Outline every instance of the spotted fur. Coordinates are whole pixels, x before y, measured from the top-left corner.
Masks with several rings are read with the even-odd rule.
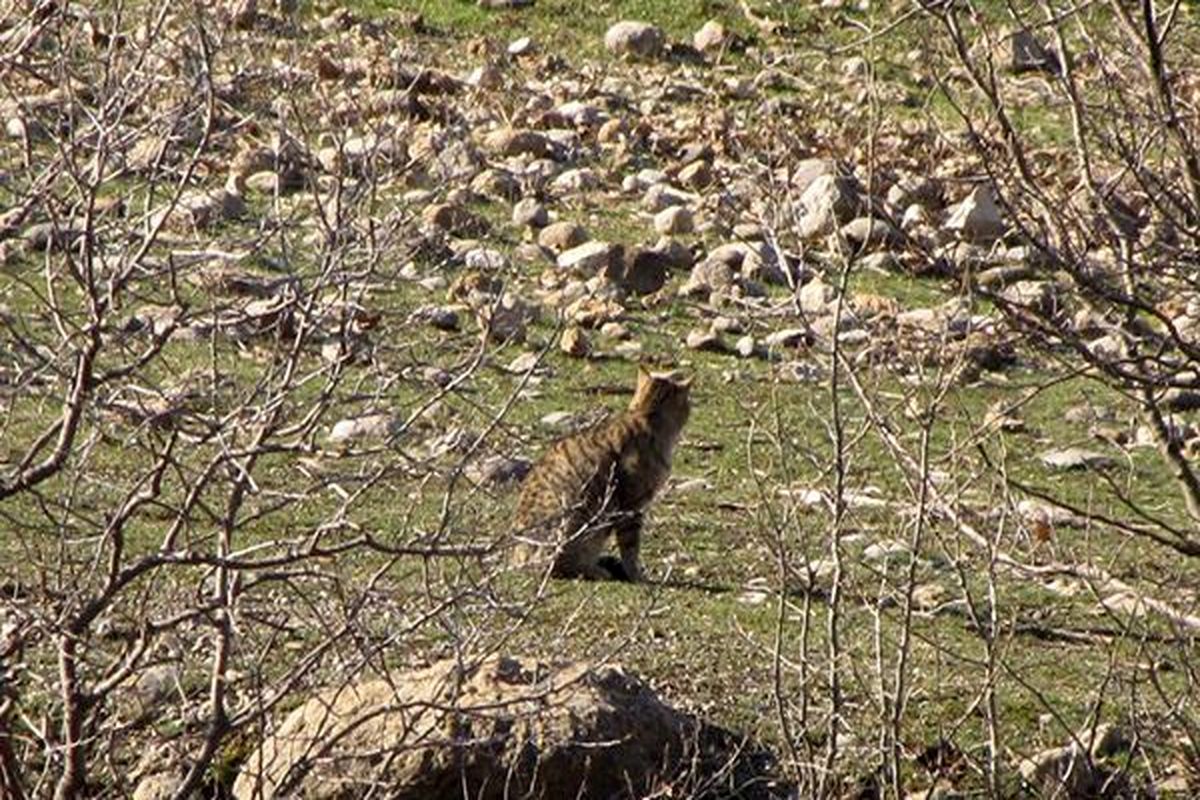
[[[689,415],[689,382],[652,374],[640,367],[636,389],[628,409],[578,433],[560,439],[552,445],[524,480],[514,521],[518,543],[515,549],[517,563],[532,563],[552,558],[551,575],[564,578],[640,580],[639,552],[644,511],[669,476],[673,450]],[[620,558],[602,555],[610,534],[616,537]]]

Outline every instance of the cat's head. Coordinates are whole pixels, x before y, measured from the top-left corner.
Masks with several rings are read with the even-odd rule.
[[[692,379],[684,379],[674,373],[652,373],[643,364],[638,371],[637,387],[631,404],[632,409],[664,415],[681,428],[686,421],[690,411],[689,391]]]

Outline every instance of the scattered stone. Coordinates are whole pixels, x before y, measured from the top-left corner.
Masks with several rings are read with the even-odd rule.
[[[643,197],[642,205],[649,212],[656,213],[670,207],[691,205],[697,198],[679,190],[665,183],[654,183],[647,188]]]
[[[694,229],[694,223],[692,214],[687,208],[680,206],[671,206],[661,211],[655,215],[654,222],[655,231],[664,236],[691,233]]]
[[[517,57],[526,56],[532,54],[536,49],[535,43],[531,37],[523,36],[512,41],[507,48],[507,52],[510,56]]]
[[[862,550],[861,558],[868,563],[877,563],[897,561],[907,561],[911,554],[911,549],[903,542],[892,540],[872,543]]]
[[[502,487],[518,483],[523,480],[532,468],[532,461],[522,458],[513,458],[499,454],[492,454],[470,461],[464,471],[467,478],[478,484],[498,487]]]
[[[793,349],[799,347],[806,346],[811,343],[811,334],[807,328],[785,328],[773,332],[764,339],[764,343],[769,350],[784,349]]]
[[[837,292],[835,288],[827,284],[819,277],[815,277],[799,289],[799,296],[800,306],[803,313],[810,316],[819,316],[827,313],[830,305],[837,299]]]
[[[499,272],[508,268],[509,262],[506,256],[498,250],[477,247],[469,250],[463,255],[463,261],[466,268],[480,272]]]
[[[495,10],[507,10],[525,8],[530,7],[534,5],[535,0],[477,0],[479,6],[483,8]]]
[[[738,339],[734,346],[734,350],[741,358],[751,358],[759,353],[759,349],[757,343],[752,335],[744,335]]]
[[[811,182],[800,197],[800,203],[803,210],[798,232],[804,238],[808,239],[831,233],[836,227],[849,221],[858,212],[860,205],[857,182],[852,178],[836,175],[825,174],[817,177]]]
[[[726,352],[728,349],[719,334],[707,329],[693,329],[686,334],[685,345],[689,350],[708,352]]]
[[[1041,454],[1040,459],[1047,467],[1058,470],[1073,470],[1092,469],[1101,470],[1114,467],[1116,463],[1114,459],[1096,452],[1077,447],[1070,447],[1061,449],[1048,451]]]
[[[908,175],[898,180],[888,191],[886,197],[888,204],[897,209],[908,209],[913,206],[924,211],[930,211],[940,209],[943,203],[941,184],[934,179],[922,176]]]
[[[140,779],[133,793],[133,800],[170,800],[175,796],[176,792],[183,782],[182,777],[174,772],[155,772]]]
[[[471,180],[470,189],[475,194],[499,200],[513,200],[520,196],[521,189],[519,181],[510,171],[501,169],[489,168],[482,171]]]
[[[512,220],[515,225],[534,228],[543,228],[549,224],[550,220],[549,215],[544,205],[532,198],[525,198],[516,203],[513,209]]]
[[[591,353],[591,346],[584,332],[577,326],[572,325],[566,328],[560,337],[559,348],[562,353],[574,358],[585,358]]]
[[[381,412],[367,414],[362,416],[340,420],[333,427],[328,437],[328,441],[332,444],[346,444],[350,442],[368,439],[375,439],[382,440],[390,437],[400,430],[401,421],[390,414]]]
[[[428,205],[422,212],[422,219],[425,224],[445,231],[453,235],[463,237],[478,236],[487,231],[487,223],[468,209],[457,204],[445,203]]]
[[[701,160],[689,164],[681,169],[678,174],[678,179],[681,184],[697,190],[703,189],[712,184],[714,178],[711,166],[705,161]]]
[[[544,134],[536,131],[508,127],[495,130],[486,135],[483,140],[483,147],[495,155],[504,156],[510,156],[528,155],[538,158],[549,157],[553,150],[552,146]]]
[[[1004,300],[1014,305],[1020,306],[1037,314],[1045,316],[1051,316],[1058,310],[1053,283],[1048,281],[1038,280],[1021,280],[1005,288],[1000,295]]]
[[[1020,762],[1018,769],[1023,780],[1043,797],[1061,797],[1067,800],[1082,800],[1086,798],[1127,796],[1119,790],[1121,779],[1093,762],[1087,753],[1073,743],[1067,746],[1048,749]]]
[[[721,23],[715,20],[708,20],[693,36],[693,45],[696,50],[702,53],[716,52],[724,48],[729,43],[729,37],[725,28]]]
[[[1008,35],[1000,45],[1004,49],[1005,67],[1015,73],[1039,71],[1057,74],[1060,68],[1058,57],[1055,53],[1044,45],[1027,29],[1019,29]]]
[[[422,323],[427,324],[436,329],[449,332],[457,332],[460,328],[460,320],[459,315],[455,309],[443,306],[431,306],[415,310],[409,317],[409,323]]]
[[[559,268],[587,274],[592,274],[605,271],[611,262],[613,253],[613,246],[606,242],[594,240],[584,243],[563,252],[558,257],[556,263]]]
[[[985,185],[975,188],[971,193],[952,209],[944,226],[945,230],[955,233],[970,241],[989,242],[999,238],[1007,231],[992,189]]]
[[[616,55],[652,59],[658,57],[664,49],[665,39],[661,29],[654,25],[638,21],[622,21],[614,24],[607,31],[604,38],[605,48]]]
[[[856,251],[873,250],[883,247],[891,247],[900,244],[902,240],[902,235],[891,223],[883,219],[875,217],[858,217],[845,224],[839,231],[844,240]]]
[[[727,263],[710,259],[698,263],[692,268],[688,280],[680,290],[680,294],[687,296],[707,295],[714,291],[726,291],[735,285],[735,276],[734,272]]]
[[[658,250],[651,250],[639,247],[624,249],[623,266],[619,280],[622,288],[634,295],[648,295],[660,290],[665,284],[671,263],[671,258]]]
[[[585,230],[575,222],[561,221],[547,225],[539,232],[537,240],[539,245],[558,255],[587,241],[588,236]]]
[[[503,84],[503,73],[494,63],[488,62],[474,69],[464,81],[470,86],[482,89],[495,90],[500,88]]]
[[[569,169],[560,174],[551,182],[550,187],[553,192],[560,195],[577,194],[595,189],[600,183],[600,177],[590,168]]]
[[[512,360],[509,364],[505,366],[505,370],[513,374],[523,375],[538,366],[539,356],[536,352],[524,352]]]

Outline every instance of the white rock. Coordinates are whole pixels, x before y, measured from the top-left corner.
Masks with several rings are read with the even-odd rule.
[[[399,429],[400,421],[386,413],[372,413],[360,417],[343,419],[335,424],[328,437],[329,443],[338,444],[361,439],[374,438],[381,439],[386,438]]]
[[[607,267],[611,257],[612,247],[608,242],[593,240],[582,244],[565,251],[559,255],[556,262],[560,269],[591,273],[600,271]]]
[[[716,20],[709,20],[698,30],[693,34],[693,47],[702,53],[720,50],[728,41],[728,35],[724,26]]]
[[[666,184],[658,183],[650,186],[646,191],[642,203],[646,211],[657,212],[669,207],[689,205],[699,198],[676,189]]]
[[[690,233],[694,230],[694,220],[691,211],[682,206],[671,206],[657,213],[654,219],[654,228],[661,235],[676,235]]]
[[[509,43],[507,50],[508,54],[515,57],[531,54],[536,48],[534,41],[529,36],[524,36],[516,39]]]
[[[592,190],[598,186],[600,182],[598,175],[591,168],[579,168],[565,171],[556,177],[551,184],[551,189],[558,194],[574,194]]]
[[[997,239],[1005,233],[1006,228],[991,188],[987,186],[979,186],[951,210],[950,214],[943,228],[959,235],[968,240],[985,242]]]
[[[819,277],[815,277],[800,288],[799,297],[801,309],[806,315],[817,316],[825,314],[829,306],[838,296],[835,288],[827,284]]]

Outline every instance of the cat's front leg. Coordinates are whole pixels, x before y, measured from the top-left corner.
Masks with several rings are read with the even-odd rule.
[[[641,534],[643,525],[643,515],[640,511],[627,515],[616,524],[615,530],[621,565],[624,574],[621,578],[633,583],[641,580],[641,572],[639,555]]]

